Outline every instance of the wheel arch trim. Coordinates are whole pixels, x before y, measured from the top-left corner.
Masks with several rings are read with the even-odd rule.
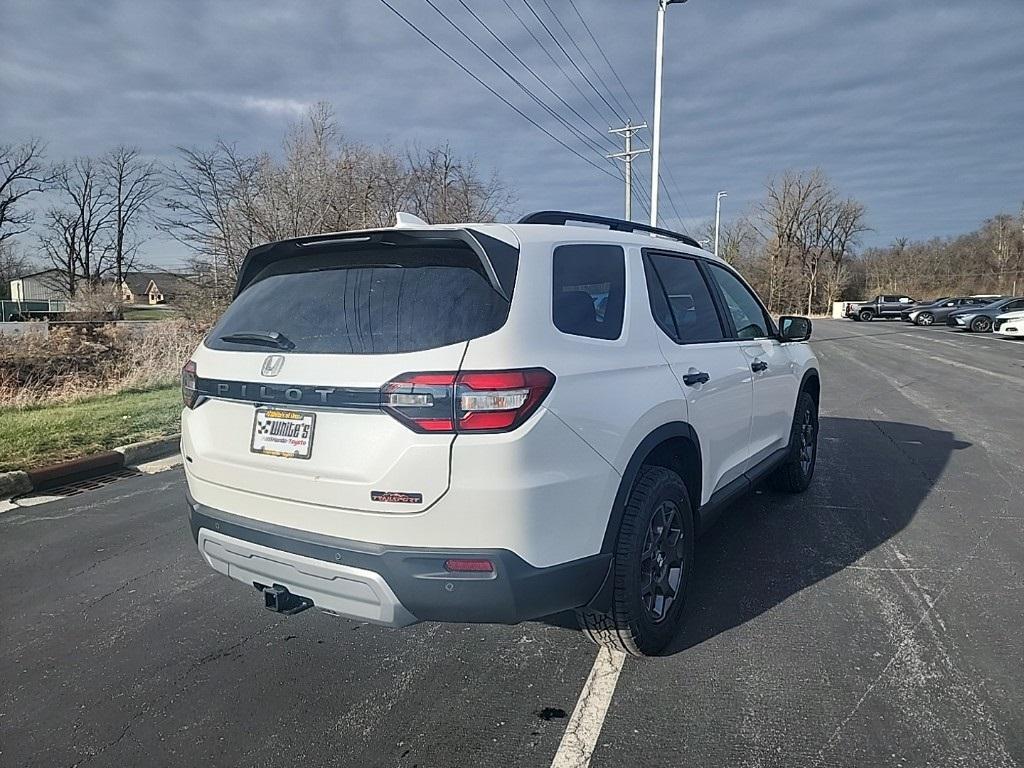
[[[683,421],[674,421],[659,426],[642,439],[634,450],[623,472],[613,503],[602,544],[601,553],[613,552],[616,539],[624,512],[627,500],[642,466],[660,444],[675,438],[682,438],[691,442],[696,451],[698,457],[702,457],[699,438],[692,425]],[[698,496],[696,504],[691,503],[693,513],[697,516],[700,505]],[[691,493],[695,489],[687,488]]]

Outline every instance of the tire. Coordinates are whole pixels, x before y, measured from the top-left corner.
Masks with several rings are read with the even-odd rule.
[[[925,312],[920,314],[915,320],[915,324],[921,326],[930,326],[934,324],[935,319],[933,314],[929,312]]]
[[[774,489],[789,493],[801,493],[808,488],[813,477],[816,461],[818,429],[818,407],[813,398],[806,392],[801,392],[798,398],[791,430],[789,450],[791,456],[770,476],[769,483]]]
[[[970,331],[982,333],[991,331],[993,324],[990,318],[984,316],[980,316],[973,319],[970,325]]]
[[[637,656],[656,655],[673,639],[679,628],[692,569],[694,546],[694,520],[688,492],[681,478],[676,473],[662,467],[646,466],[641,469],[628,498],[616,540],[612,568],[612,594],[607,612],[588,608],[577,610],[577,618],[581,629],[594,643]],[[662,586],[659,604],[658,586]]]
[[[868,322],[874,319],[874,313],[870,310],[861,310],[858,315],[861,321]]]

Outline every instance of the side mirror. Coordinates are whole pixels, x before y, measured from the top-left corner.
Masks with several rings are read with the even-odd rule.
[[[797,342],[806,341],[810,338],[812,330],[812,324],[809,318],[798,316],[781,316],[779,320],[780,336],[782,341],[789,342]]]

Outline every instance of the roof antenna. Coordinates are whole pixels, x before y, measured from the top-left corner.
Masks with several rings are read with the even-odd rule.
[[[429,226],[429,223],[422,219],[410,213],[399,211],[396,215],[396,219],[395,228],[414,228],[418,227]]]

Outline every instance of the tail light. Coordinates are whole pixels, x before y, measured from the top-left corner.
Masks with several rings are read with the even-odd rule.
[[[404,374],[388,382],[382,389],[382,405],[386,411],[415,431],[422,432],[462,433],[473,432],[482,433],[511,431],[527,420],[536,410],[552,388],[555,380],[554,375],[542,367],[502,371],[490,371],[423,373]]]
[[[183,367],[181,373],[181,386],[183,403],[185,407],[191,409],[196,406],[198,399],[196,364],[192,361],[188,361]]]

